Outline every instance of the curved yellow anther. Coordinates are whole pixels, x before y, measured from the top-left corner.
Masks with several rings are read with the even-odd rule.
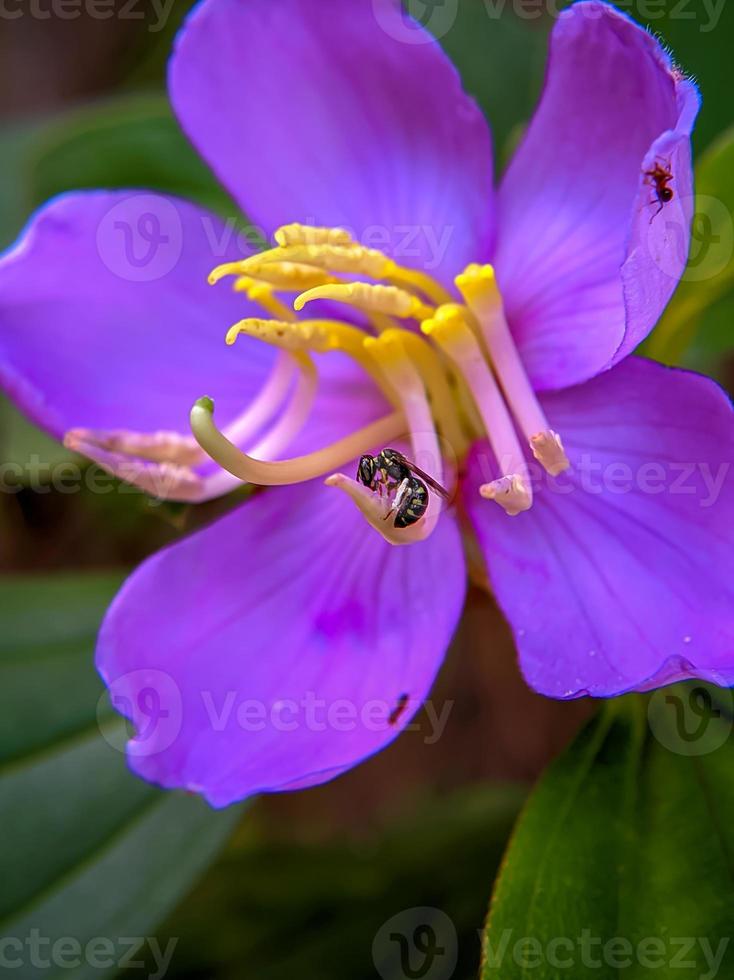
[[[264,282],[279,290],[287,292],[301,292],[322,285],[340,281],[328,273],[311,265],[288,262],[280,263],[265,263],[258,267],[258,277],[246,276],[239,277],[234,286],[235,290],[246,289],[246,285],[240,283]]]
[[[295,245],[353,245],[353,240],[349,232],[341,228],[334,228],[310,226],[295,223],[280,227],[275,233],[274,238],[279,246],[284,247]]]
[[[246,274],[258,277],[263,266],[267,264],[288,262],[298,264],[306,264],[338,274],[366,275],[372,278],[382,278],[390,264],[390,260],[380,252],[356,244],[344,246],[325,244],[323,245],[295,245],[276,248],[249,258],[238,264],[238,271],[242,274]]]
[[[214,285],[227,276],[231,275],[235,275],[239,276],[247,274],[246,265],[251,259],[245,259],[234,262],[223,263],[215,267],[209,274],[207,278],[209,285]]]
[[[228,331],[225,338],[228,345],[233,345],[241,334],[247,335],[282,349],[292,352],[297,352],[318,349],[318,345],[324,341],[319,331],[314,325],[314,321],[298,322],[256,318],[247,318],[233,325]]]
[[[352,283],[348,284],[326,285],[310,289],[298,296],[294,301],[294,308],[300,312],[307,303],[317,300],[331,300],[344,303],[366,312],[403,318],[414,318],[422,320],[432,316],[435,311],[412,294],[395,286],[375,285],[363,283]]]

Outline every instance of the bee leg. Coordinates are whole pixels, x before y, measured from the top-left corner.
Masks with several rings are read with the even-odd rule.
[[[396,513],[401,505],[405,495],[408,491],[410,483],[409,479],[405,478],[399,486],[388,511],[384,519],[386,521],[395,513]]]

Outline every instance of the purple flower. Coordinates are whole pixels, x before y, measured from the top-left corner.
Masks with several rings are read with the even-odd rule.
[[[734,684],[732,420],[730,400],[708,379],[629,356],[655,325],[685,266],[693,204],[690,139],[699,97],[652,36],[600,0],[578,3],[561,14],[553,32],[545,91],[524,140],[496,190],[487,124],[437,44],[386,0],[205,0],[188,20],[170,63],[170,98],[189,137],[251,219],[277,242],[273,250],[244,254],[220,220],[189,204],[142,194],[76,193],[47,204],[0,266],[3,383],[33,419],[112,471],[162,496],[201,501],[244,480],[273,486],[210,527],[149,558],[129,579],[106,616],[97,661],[117,705],[137,726],[128,751],[136,772],[167,787],[187,786],[219,807],[253,793],[307,787],[331,779],[388,744],[412,718],[432,685],[462,609],[466,576],[458,511],[479,541],[494,594],[513,627],[524,675],[535,689],[552,697],[611,696],[692,676]],[[354,479],[358,456],[395,445],[438,484],[457,491],[454,508],[426,482],[428,509],[404,529],[394,519],[417,487],[405,473],[367,485]],[[206,287],[233,273],[235,289]]]

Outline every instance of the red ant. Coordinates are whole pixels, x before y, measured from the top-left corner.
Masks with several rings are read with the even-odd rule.
[[[643,172],[646,178],[646,182],[654,186],[656,199],[659,205],[658,209],[649,221],[651,221],[662,211],[664,206],[672,200],[674,196],[674,191],[667,185],[674,179],[672,171],[669,163],[662,164],[658,161],[656,161],[653,169]]]

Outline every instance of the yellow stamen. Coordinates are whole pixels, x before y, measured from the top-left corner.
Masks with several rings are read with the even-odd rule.
[[[439,484],[444,485],[443,461],[432,415],[422,380],[406,351],[401,338],[404,331],[391,330],[377,338],[365,338],[364,345],[400,396],[402,401],[405,417],[409,425],[413,461]],[[419,538],[426,539],[435,528],[441,508],[440,503],[435,494],[431,494],[426,513],[415,526],[420,529]]]
[[[334,273],[355,275],[381,279],[389,269],[391,261],[379,251],[365,248],[357,244],[346,245],[316,244],[301,244],[281,247],[251,257],[236,264],[238,273],[257,276],[264,265],[274,263],[284,263],[305,264]]]
[[[274,238],[279,246],[284,247],[295,245],[353,245],[353,240],[349,232],[340,228],[328,228],[303,225],[296,223],[280,227],[275,233]]]
[[[396,283],[422,292],[434,303],[450,302],[452,298],[446,290],[430,276],[417,270],[402,266],[378,250],[364,247],[355,242],[343,245],[327,241],[320,243],[302,242],[280,246],[236,263],[229,263],[219,267],[211,272],[209,281],[213,283],[229,274],[249,275],[256,278],[263,277],[263,266],[275,263],[305,264],[333,273],[367,277]]]
[[[306,291],[296,298],[293,305],[296,311],[300,311],[309,303],[316,300],[330,300],[344,303],[366,312],[402,318],[414,318],[422,320],[432,316],[435,311],[412,294],[394,286],[373,285],[358,283],[319,286]]]
[[[448,442],[452,453],[459,457],[463,456],[469,447],[457,414],[450,386],[446,378],[441,360],[433,348],[414,332],[398,329],[396,332],[407,353],[416,366],[427,388],[433,414],[444,438]],[[391,339],[390,330],[381,335],[387,339]]]
[[[397,285],[406,285],[423,293],[435,304],[439,305],[452,302],[454,297],[431,276],[423,272],[393,263],[393,268],[387,277]]]
[[[531,386],[507,323],[494,269],[491,265],[471,264],[456,280],[456,285],[476,318],[484,341],[508,402],[519,425],[529,442],[537,459],[553,475],[558,475],[570,466],[559,437],[550,428],[542,408]]]
[[[257,278],[242,276],[237,279],[234,286],[236,291],[243,289],[247,291],[248,285],[257,281],[262,281],[283,292],[301,292],[322,285],[339,282],[339,280],[320,269],[310,265],[286,262],[280,263],[263,264],[259,267]]]
[[[528,509],[532,502],[532,493],[527,466],[510,417],[495,380],[483,357],[478,341],[467,321],[467,311],[459,305],[451,304],[438,308],[435,318],[422,323],[422,330],[438,344],[453,361],[467,382],[480,414],[497,461],[504,476],[501,487],[488,483],[482,491],[484,495],[496,500],[512,515]]]
[[[379,368],[365,350],[363,344],[366,335],[357,328],[341,322],[328,320],[282,321],[253,318],[248,318],[232,326],[226,334],[226,344],[233,345],[240,334],[251,336],[277,347],[293,352],[314,352],[323,354],[336,351],[345,353],[358,363],[372,378],[392,404],[399,405],[399,399],[393,388]]]
[[[249,300],[256,303],[273,316],[285,320],[295,320],[295,316],[292,310],[275,296],[271,285],[243,276],[237,280],[234,287],[236,291],[245,292]]]
[[[216,426],[213,419],[214,405],[210,398],[201,398],[193,405],[190,418],[192,431],[201,448],[224,469],[244,482],[265,486],[285,485],[304,482],[323,475],[344,465],[377,446],[388,444],[405,434],[406,422],[402,413],[395,412],[357,431],[327,447],[305,456],[277,462],[264,462],[246,455],[230,442]]]

